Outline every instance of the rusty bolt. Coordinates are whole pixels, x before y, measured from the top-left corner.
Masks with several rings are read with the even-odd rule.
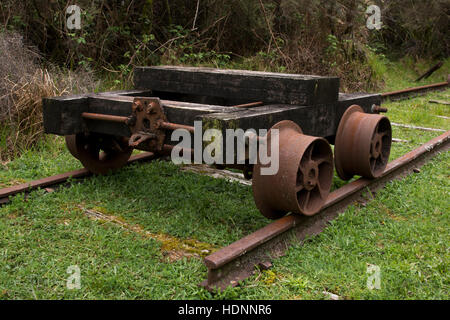
[[[135,126],[136,122],[136,117],[134,116],[130,116],[132,117],[128,117],[126,121],[126,125],[134,127],[132,126]]]
[[[155,114],[156,112],[156,107],[155,103],[151,102],[147,108],[146,111],[147,114]]]
[[[141,112],[143,109],[140,101],[135,101],[134,104],[134,108],[136,111]]]
[[[372,108],[372,112],[375,113],[384,113],[388,112],[388,109],[386,107],[382,107],[377,105],[373,105]]]

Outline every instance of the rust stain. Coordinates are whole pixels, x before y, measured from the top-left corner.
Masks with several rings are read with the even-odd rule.
[[[91,219],[101,221],[112,223],[121,227],[127,230],[138,234],[145,238],[151,238],[161,243],[161,248],[162,254],[167,261],[174,262],[184,258],[202,258],[216,251],[218,249],[210,244],[193,239],[181,239],[162,233],[154,233],[147,231],[141,226],[137,224],[133,224],[126,222],[123,218],[113,215],[104,208],[99,207],[95,207],[92,209],[88,209],[81,206],[77,206],[83,213]]]
[[[392,220],[399,221],[407,221],[407,218],[406,218],[402,216],[398,216],[393,213],[389,208],[384,205],[385,204],[380,203],[378,206],[378,208],[384,211]]]

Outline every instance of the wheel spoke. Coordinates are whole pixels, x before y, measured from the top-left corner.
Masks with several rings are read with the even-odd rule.
[[[316,188],[317,188],[319,195],[322,200],[326,200],[326,199],[328,195],[328,193],[322,189],[321,184],[320,186],[320,181],[318,181]]]
[[[306,210],[308,207],[308,206],[310,198],[311,191],[307,191],[309,192],[306,192],[306,197],[303,204],[303,206]]]
[[[333,164],[329,161],[330,160],[326,158],[322,158],[320,159],[319,159],[315,161],[317,165],[317,166],[320,170],[320,166],[325,163],[329,163],[327,164],[331,165]]]
[[[307,175],[306,168],[304,167],[306,164],[307,163],[302,160],[304,159],[302,159],[300,164],[299,166],[299,170],[301,174],[301,176],[302,178],[306,176]]]
[[[387,157],[382,153],[381,153],[379,158],[381,159],[382,163],[387,163],[388,161],[388,157]]]
[[[375,171],[376,165],[378,158],[371,157],[370,162],[370,167],[373,173]]]

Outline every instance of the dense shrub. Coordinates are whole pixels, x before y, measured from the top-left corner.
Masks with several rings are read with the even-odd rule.
[[[423,1],[409,0],[375,1],[382,9],[382,19],[384,26],[381,31],[369,31],[366,27],[366,9],[371,2],[364,0],[231,0],[227,1],[215,0],[119,0],[113,1],[99,0],[55,1],[39,0],[27,1],[3,0],[0,6],[0,20],[6,28],[19,30],[29,42],[35,44],[43,54],[53,62],[73,69],[81,66],[88,70],[114,70],[126,78],[134,65],[147,65],[163,63],[178,64],[208,64],[219,67],[232,66],[244,62],[244,67],[280,71],[338,75],[343,79],[344,89],[351,90],[364,89],[369,90],[377,82],[370,64],[370,55],[374,48],[378,53],[406,52],[414,55],[435,57],[449,55],[448,22],[449,4],[446,0]],[[75,3],[82,8],[82,30],[66,30],[66,7]]]
[[[450,16],[450,2],[445,0],[419,1],[415,0],[397,0],[393,1],[384,1],[383,20],[384,26],[379,37],[384,43],[385,47],[402,56],[406,54],[413,56],[438,58],[447,57],[450,53],[450,39],[449,34],[450,26],[449,22]]]

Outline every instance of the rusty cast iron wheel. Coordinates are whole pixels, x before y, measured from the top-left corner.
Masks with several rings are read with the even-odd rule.
[[[65,138],[66,146],[69,151],[72,155],[74,157],[78,159],[78,155],[76,145],[76,135],[66,135]]]
[[[281,218],[289,212],[311,216],[319,212],[325,202],[330,191],[333,175],[333,157],[331,148],[328,142],[322,138],[304,135],[300,127],[292,121],[285,120],[278,123],[271,128],[266,138],[270,152],[271,140],[274,128],[279,130],[279,171],[274,175],[261,175],[261,168],[265,166],[258,163],[254,166],[252,186],[255,203],[262,214],[269,219]]]
[[[335,164],[338,175],[344,180],[349,180],[355,175],[362,176],[368,178],[376,178],[382,174],[388,162],[390,153],[392,137],[392,131],[390,122],[388,118],[381,115],[364,113],[363,109],[360,106],[354,105],[347,109],[342,118],[339,125],[336,137],[335,146]]]
[[[78,158],[85,168],[95,174],[104,175],[111,171],[115,171],[123,167],[129,159],[132,153],[133,149],[127,146],[125,142],[110,136],[104,136],[77,134],[75,138],[76,153]]]

